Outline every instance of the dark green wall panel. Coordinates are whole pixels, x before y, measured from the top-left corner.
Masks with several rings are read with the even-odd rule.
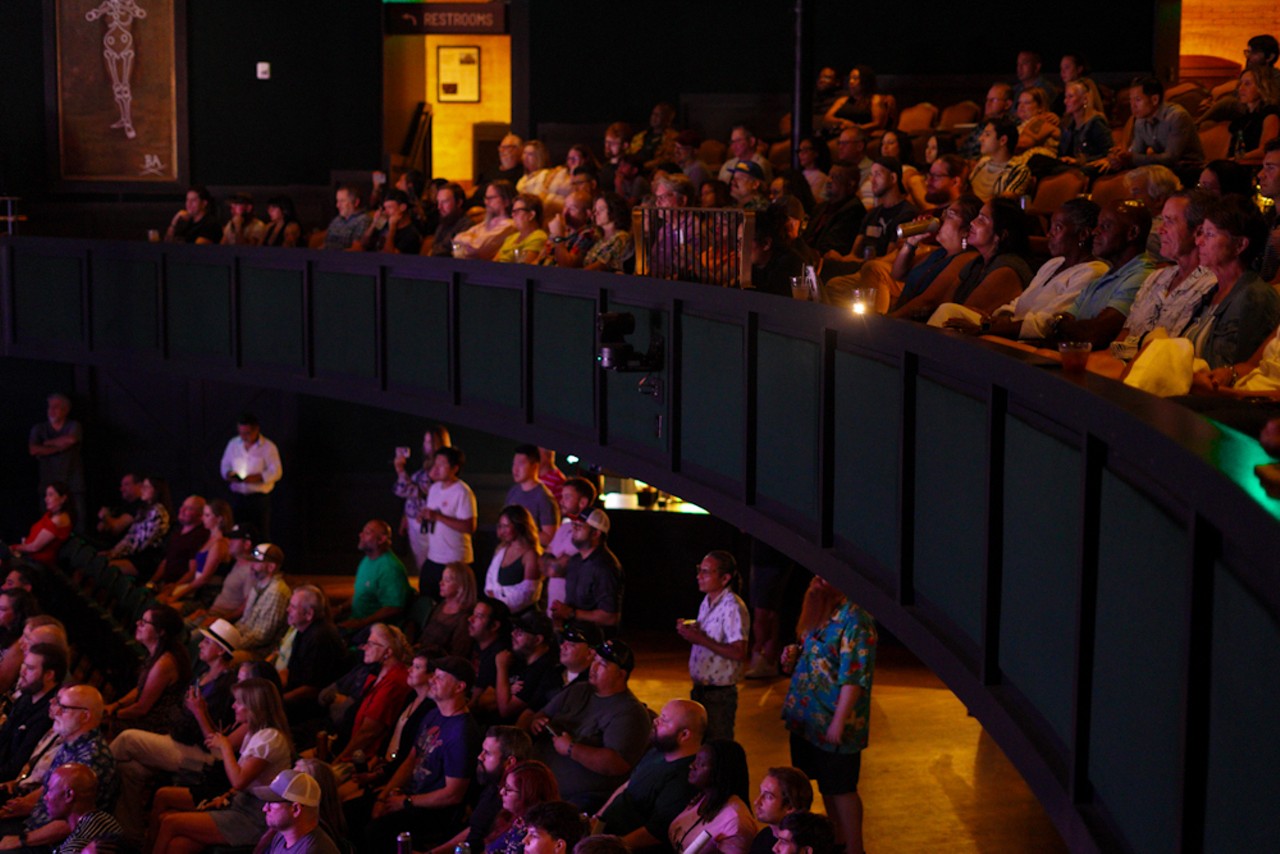
[[[1097,611],[1089,779],[1137,852],[1177,851],[1178,783],[1182,761],[1180,724],[1186,656],[1185,605],[1188,596],[1186,573],[1190,545],[1186,531],[1138,491],[1109,472],[1104,472],[1101,497],[1102,526],[1099,545]]]
[[[1280,672],[1280,631],[1275,620],[1220,562],[1215,571],[1210,699],[1209,765],[1207,790],[1205,851],[1271,851],[1280,837],[1280,779],[1276,773],[1276,762],[1280,754],[1280,729],[1276,724],[1276,709],[1280,707],[1280,689],[1274,676]]]
[[[836,534],[870,555],[891,572],[897,569],[898,558],[901,383],[897,370],[880,362],[838,351],[835,357],[835,454],[834,529]]]
[[[779,502],[816,521],[818,509],[818,444],[821,434],[820,349],[814,342],[762,331],[758,339],[757,456],[757,490],[760,495]]]
[[[1075,623],[1078,599],[1078,534],[1081,522],[1081,452],[1013,417],[1006,418],[1006,442],[1002,597],[999,664],[1006,677],[1043,713],[1065,746],[1071,744],[1072,690],[1076,638]]]
[[[644,374],[603,371],[607,404],[608,433],[611,441],[621,439],[659,453],[665,453],[669,445],[669,429],[665,422],[666,405],[652,397],[640,394],[637,386]],[[648,352],[654,329],[658,330],[665,340],[671,338],[667,313],[619,302],[610,302],[610,310],[632,313],[635,317],[636,331],[627,338],[638,352]],[[651,375],[665,385],[668,379],[668,369],[664,364],[664,369]],[[659,430],[659,417],[663,418],[663,427]]]
[[[317,373],[332,373],[370,379],[377,377],[376,279],[372,276],[322,271],[314,272],[314,301],[313,310],[315,365]]]
[[[35,254],[17,253],[14,262],[14,299],[15,339],[20,343],[38,343],[44,341],[79,342],[83,340],[81,280],[83,275],[79,258],[48,257]]]
[[[544,293],[535,296],[533,315],[533,396],[535,417],[551,417],[589,428],[595,424],[594,374],[597,370],[594,350],[596,305],[594,300]]]
[[[447,393],[449,386],[449,303],[448,284],[444,282],[388,277],[386,282],[387,370],[389,383]]]
[[[230,332],[230,304],[231,267],[171,262],[166,267],[166,310],[168,323],[169,349],[172,354],[204,357],[209,356],[231,357],[233,353]]]
[[[464,401],[483,401],[513,408],[521,407],[521,378],[524,364],[521,301],[521,290],[467,285],[460,286],[460,318],[461,382]]]
[[[245,266],[241,271],[240,310],[242,357],[247,364],[266,365],[297,369],[305,368],[303,299],[303,272],[294,270],[259,269]]]
[[[918,386],[916,498],[914,549],[916,589],[951,618],[977,644],[981,639],[982,601],[984,578],[984,550],[985,486],[987,475],[987,418],[985,404],[922,377]]]
[[[92,289],[93,295],[92,327],[95,348],[104,347],[124,348],[142,351],[155,351],[158,346],[157,312],[158,268],[156,261],[94,257],[93,262]]]
[[[745,459],[745,445],[741,427],[745,412],[743,361],[743,331],[740,326],[686,315],[682,321],[682,450],[683,459],[736,481],[741,481]]]

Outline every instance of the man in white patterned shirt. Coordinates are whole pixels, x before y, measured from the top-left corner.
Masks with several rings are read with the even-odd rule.
[[[706,707],[708,718],[705,740],[733,739],[738,697],[737,683],[743,678],[744,664],[749,655],[748,644],[750,622],[746,605],[735,591],[739,578],[735,559],[729,552],[718,550],[707,553],[697,568],[697,586],[705,595],[696,620],[677,620],[676,630],[681,637],[692,644],[689,667],[693,683],[690,698]]]

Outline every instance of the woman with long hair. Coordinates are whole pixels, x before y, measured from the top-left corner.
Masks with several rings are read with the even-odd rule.
[[[233,707],[237,721],[246,724],[249,733],[237,755],[225,735],[218,733],[210,736],[207,744],[216,757],[221,760],[231,787],[230,791],[197,807],[188,788],[162,787],[155,796],[152,826],[155,841],[149,849],[155,854],[197,854],[212,845],[237,846],[255,845],[265,831],[263,802],[252,793],[254,786],[268,786],[278,773],[292,764],[294,749],[281,697],[275,686],[266,680],[252,679],[233,686]]]
[[[23,556],[49,567],[54,566],[59,548],[70,538],[73,522],[68,484],[61,481],[53,481],[46,486],[44,496],[45,514],[31,528],[21,543],[9,546],[13,556]]]
[[[749,804],[749,776],[746,754],[739,743],[727,739],[717,739],[706,743],[698,751],[689,769],[688,780],[698,793],[687,807],[672,821],[668,831],[669,842],[677,854],[696,846],[700,854],[747,854],[758,830]]]
[[[432,655],[454,655],[465,658],[470,658],[472,642],[467,630],[467,622],[478,596],[475,573],[467,563],[451,563],[446,566],[439,585],[440,599],[432,610],[418,643],[418,648]]]
[[[539,562],[541,550],[536,524],[528,509],[517,505],[508,505],[500,511],[496,529],[498,544],[486,574],[485,591],[487,595],[505,603],[513,615],[519,614],[537,602],[542,586]]]
[[[1018,96],[1016,107],[1019,136],[1014,154],[1022,154],[1032,148],[1040,147],[1047,148],[1052,152],[1057,152],[1061,134],[1059,117],[1049,109],[1048,98],[1044,89],[1034,86],[1023,90]]]
[[[549,236],[543,227],[543,203],[541,197],[533,193],[523,192],[518,194],[512,205],[511,212],[512,219],[516,227],[516,231],[505,238],[493,260],[498,262],[512,263],[517,261],[516,252],[522,250],[528,255],[530,263],[545,247]]]
[[[816,781],[836,830],[837,839],[850,854],[862,852],[862,803],[857,791],[862,752],[867,743],[871,691],[877,641],[874,620],[830,583],[815,575],[806,591],[796,631],[799,642],[783,651],[782,670],[793,674],[784,702],[782,715],[790,734],[791,763]]]
[[[522,159],[524,174],[518,181],[515,188],[517,193],[522,194],[528,193],[537,196],[541,199],[546,198],[551,192],[551,188],[565,169],[561,166],[551,167],[549,152],[545,144],[536,139],[527,141],[524,145]]]
[[[634,243],[629,228],[631,220],[630,206],[624,198],[615,192],[607,191],[595,200],[593,208],[594,221],[602,236],[590,249],[584,259],[583,268],[589,270],[623,272],[627,262],[634,257]]]
[[[297,247],[302,237],[302,230],[292,199],[288,196],[281,195],[270,198],[267,203],[268,218],[262,245],[276,247]]]
[[[936,235],[937,248],[921,258],[918,249],[929,236],[923,233],[907,237],[902,248],[896,255],[891,273],[892,279],[903,283],[902,288],[893,305],[890,316],[912,319],[927,317],[939,305],[946,301],[942,296],[951,290],[960,270],[976,253],[969,250],[968,237],[972,221],[978,216],[983,204],[976,196],[966,194],[950,205],[942,215],[940,228]]]
[[[396,716],[402,708],[409,691],[407,681],[410,647],[402,631],[396,627],[377,622],[371,628],[363,647],[363,662],[366,667],[377,667],[366,678],[355,713],[350,738],[346,746],[336,757],[336,761],[351,762],[357,750],[372,755],[380,751],[389,735]]]
[[[1227,155],[1238,163],[1256,165],[1262,162],[1266,144],[1280,135],[1280,92],[1275,77],[1263,70],[1250,66],[1241,73],[1235,96],[1243,111],[1229,124],[1232,141]]]
[[[912,140],[909,135],[897,130],[886,130],[880,141],[880,156],[897,159],[902,165],[902,186],[904,193],[918,210],[926,210],[931,207],[925,197],[927,191],[926,180],[914,163],[914,153]]]
[[[1104,158],[1114,145],[1110,127],[1104,115],[1095,106],[1096,89],[1091,89],[1091,80],[1081,79],[1067,83],[1064,95],[1065,112],[1060,124],[1060,136],[1057,150],[1059,160],[1069,164],[1087,165]]]
[[[205,504],[201,520],[203,526],[209,533],[209,537],[193,558],[194,574],[189,581],[167,585],[157,597],[157,601],[162,604],[173,605],[189,596],[206,585],[230,559],[230,547],[225,535],[234,525],[231,508],[228,502],[222,499],[214,499]]]
[[[121,572],[132,576],[141,575],[148,578],[163,557],[163,540],[169,530],[171,517],[171,498],[167,482],[162,477],[148,476],[143,480],[139,493],[142,506],[122,538],[116,545],[103,553]]]
[[[502,808],[490,832],[485,836],[486,854],[523,854],[523,844],[527,829],[524,819],[525,814],[536,804],[558,801],[560,797],[558,783],[548,766],[536,760],[517,762],[505,773],[499,791]]]
[[[183,701],[187,685],[191,678],[191,665],[185,642],[185,626],[181,615],[172,607],[156,604],[143,613],[135,627],[135,639],[146,649],[147,657],[140,670],[136,686],[117,701],[104,707],[104,716],[113,720],[116,732],[126,727],[162,733],[171,731],[184,716]]]
[[[836,100],[823,118],[824,126],[836,132],[858,126],[868,132],[886,129],[892,126],[893,120],[890,98],[879,92],[875,74],[869,66],[859,65],[851,69],[848,78],[848,93]]]

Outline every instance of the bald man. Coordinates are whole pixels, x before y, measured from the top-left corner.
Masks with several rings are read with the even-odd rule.
[[[702,743],[707,726],[707,711],[701,704],[690,700],[674,699],[666,703],[653,724],[651,748],[637,764],[629,780],[620,786],[593,818],[601,824],[592,831],[620,835],[628,848],[634,850],[666,844],[667,830],[671,822],[688,804],[695,792],[688,780],[689,767]]]
[[[117,819],[97,806],[98,778],[91,768],[79,763],[69,763],[56,768],[50,772],[44,796],[44,802],[51,818],[68,824],[70,832],[57,851],[78,852],[95,840],[118,842],[122,837],[123,831]]]
[[[364,555],[355,573],[354,592],[348,617],[337,625],[344,633],[352,633],[374,624],[395,622],[406,609],[412,591],[405,566],[391,549],[392,529],[388,522],[374,518],[366,523],[359,534],[358,548]]]
[[[95,772],[98,781],[97,806],[103,809],[110,807],[115,798],[115,765],[111,752],[99,729],[103,713],[103,699],[98,690],[90,685],[63,687],[51,705],[54,732],[61,736],[62,741],[40,786],[27,795],[11,800],[0,809],[0,819],[26,818],[23,831],[15,836],[7,836],[0,840],[0,850],[22,846],[26,847],[57,846],[69,835],[71,828],[69,821],[52,817],[43,798],[55,770],[69,763],[80,763]]]
[[[47,643],[60,647],[69,658],[69,646],[64,625],[56,618],[46,615],[37,615],[27,619],[20,641],[20,648],[24,655],[33,646],[38,643]]]

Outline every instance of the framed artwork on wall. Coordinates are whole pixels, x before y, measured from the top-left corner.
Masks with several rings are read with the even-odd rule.
[[[171,192],[187,185],[185,0],[56,0],[46,5],[46,97],[52,174],[58,190],[155,191]]]
[[[479,103],[481,74],[480,66],[481,48],[477,46],[438,46],[437,51],[437,103]]]

